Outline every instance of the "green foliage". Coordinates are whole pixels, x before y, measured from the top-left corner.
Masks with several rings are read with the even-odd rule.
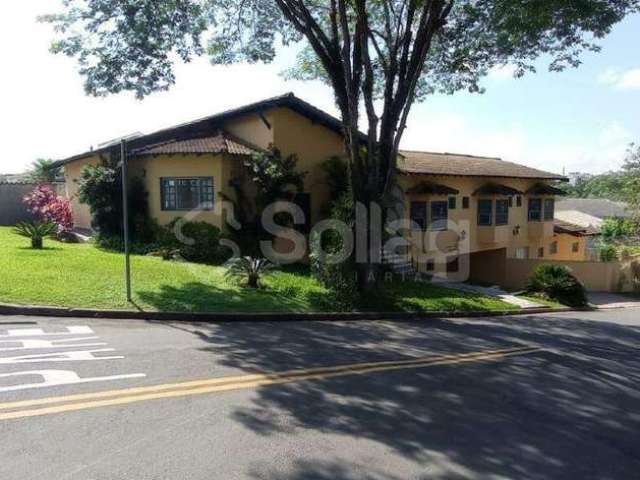
[[[92,216],[92,227],[99,232],[99,244],[103,247],[109,249],[117,246],[117,238],[123,238],[123,226],[121,170],[110,162],[104,161],[99,165],[87,165],[83,168],[78,184],[79,201],[88,205]],[[131,242],[140,245],[153,242],[157,231],[157,227],[149,215],[148,197],[142,178],[134,177],[129,179],[127,191],[128,195],[129,215],[129,229]]]
[[[569,268],[563,265],[543,264],[535,269],[527,284],[527,291],[531,293],[544,295],[549,298],[560,302],[567,305],[578,307],[588,305],[585,288],[572,274]]]
[[[192,222],[176,219],[165,227],[159,230],[157,241],[163,248],[177,250],[182,258],[188,261],[196,263],[215,264],[222,264],[231,256],[232,252],[226,247],[220,244],[221,237],[221,233],[219,228],[206,222]]]
[[[246,285],[250,288],[260,288],[261,285],[260,281],[262,276],[274,268],[274,265],[264,258],[258,258],[247,256],[243,257],[236,257],[229,260],[226,265],[227,269],[226,276],[237,279],[246,280]]]
[[[605,241],[620,240],[626,237],[629,237],[637,235],[639,231],[638,225],[636,221],[628,219],[616,218],[609,218],[604,221],[600,228],[602,236]]]
[[[49,222],[23,222],[17,224],[14,229],[17,234],[31,239],[31,247],[35,249],[43,249],[43,240],[45,237],[54,235],[57,233],[58,229],[56,224]]]
[[[616,247],[614,245],[603,243],[598,248],[598,254],[600,261],[605,262],[611,262],[617,260],[618,254]]]
[[[165,90],[175,82],[172,60],[178,58],[187,61],[206,52],[214,64],[269,62],[275,58],[277,44],[287,45],[302,39],[303,35],[285,15],[282,9],[285,4],[268,0],[179,0],[167,2],[152,0],[104,0],[97,2],[67,0],[61,14],[42,16],[41,20],[53,24],[58,34],[51,51],[77,58],[87,93],[101,95],[128,90],[141,97],[159,90]],[[515,64],[518,68],[517,75],[534,70],[538,56],[544,55],[551,60],[550,69],[555,70],[578,65],[581,52],[598,50],[595,41],[608,34],[612,26],[629,14],[638,10],[638,0],[601,1],[597,0],[573,1],[516,2],[510,0],[484,1],[460,0],[455,2],[434,39],[417,86],[419,96],[438,90],[449,92],[461,89],[480,90],[479,81],[494,65]],[[391,22],[399,25],[398,35],[402,35],[410,0],[395,0],[391,2],[369,2],[365,5],[371,32],[386,32],[385,23],[391,11]],[[384,67],[395,54],[387,43],[377,37],[377,48],[369,51],[375,71],[374,91],[382,92],[385,78]],[[317,54],[304,49],[293,73],[305,79],[327,77],[327,72],[318,60]],[[332,38],[329,8],[321,2],[301,1],[317,29],[322,29],[327,38]],[[355,17],[355,2],[344,2],[350,19]],[[411,27],[417,30],[420,15],[415,14]],[[204,33],[209,34],[207,50],[201,44]]]
[[[297,168],[298,159],[296,155],[290,155],[284,158],[278,148],[272,148],[268,151],[256,153],[244,164],[249,170],[251,176],[251,180],[257,185],[258,189],[256,200],[259,210],[275,201],[289,198],[292,190],[299,192],[303,190],[304,186],[304,179],[307,173],[298,171]]]
[[[80,202],[89,206],[92,219],[92,227],[105,237],[116,236],[122,236],[122,195],[120,170],[104,162],[100,165],[86,165],[83,169],[78,184],[78,198]]]
[[[38,159],[32,163],[29,172],[29,180],[35,183],[51,183],[55,182],[59,174],[60,169],[54,166],[54,161],[49,159]]]
[[[562,187],[569,196],[580,198],[605,198],[610,200],[627,202],[631,207],[636,217],[640,219],[640,145],[630,144],[628,149],[623,167],[620,171],[609,172],[597,175],[584,174],[577,178],[575,185],[563,185]]]
[[[337,301],[342,308],[349,309],[358,303],[359,299],[357,276],[357,269],[352,254],[346,261],[335,263],[326,258],[339,253],[343,245],[343,237],[335,230],[328,230],[320,237],[314,232],[310,239],[310,252],[311,270],[314,276],[320,280],[326,287],[332,289],[335,293]],[[353,200],[348,182],[341,194],[330,204],[330,218],[344,223],[352,230],[355,223],[355,217]],[[331,174],[329,172],[327,182],[331,183],[329,179]],[[336,171],[334,168],[328,171]]]

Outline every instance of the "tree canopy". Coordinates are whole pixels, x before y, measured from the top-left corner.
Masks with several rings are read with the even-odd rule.
[[[156,90],[165,90],[174,83],[173,62],[207,54],[214,64],[273,61],[279,45],[303,44],[297,63],[289,72],[290,77],[325,80],[331,87],[342,118],[354,200],[361,203],[384,202],[392,192],[398,149],[412,105],[432,92],[481,91],[480,80],[492,67],[510,64],[516,66],[516,75],[533,72],[542,56],[555,71],[579,65],[582,52],[599,50],[597,42],[627,15],[640,10],[640,0],[216,0],[63,0],[64,11],[42,18],[55,26],[58,36],[51,50],[77,58],[88,94],[103,95],[131,89],[141,98]],[[366,128],[360,128],[361,111],[366,119]]]

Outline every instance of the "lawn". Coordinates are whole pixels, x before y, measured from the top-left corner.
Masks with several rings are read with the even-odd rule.
[[[13,233],[11,228],[0,226],[0,302],[5,303],[108,309],[127,309],[136,308],[147,311],[248,312],[327,312],[336,310],[336,302],[332,293],[302,269],[273,272],[265,279],[265,289],[255,290],[244,288],[225,278],[225,268],[188,263],[168,262],[156,257],[132,256],[133,305],[127,303],[124,297],[124,255],[98,249],[91,244],[68,244],[46,239],[44,250],[34,250],[29,247],[30,241]],[[394,311],[454,310],[459,311],[482,310],[507,310],[515,308],[498,300],[478,295],[467,294],[422,283],[397,281],[386,284],[384,295],[370,296],[359,308],[363,310]]]

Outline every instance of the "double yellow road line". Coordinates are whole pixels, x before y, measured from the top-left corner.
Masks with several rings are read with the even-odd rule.
[[[464,354],[417,358],[409,360],[374,362],[293,370],[274,373],[263,373],[222,377],[193,381],[64,396],[0,403],[0,421],[104,407],[122,405],[150,400],[189,396],[252,388],[308,380],[324,379],[350,375],[435,366],[494,360],[516,355],[521,355],[543,351],[533,346],[495,350],[473,352]]]

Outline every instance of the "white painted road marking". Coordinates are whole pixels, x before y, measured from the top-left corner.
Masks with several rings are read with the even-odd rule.
[[[0,335],[0,338],[14,338],[19,337],[42,336],[53,336],[68,335],[72,334],[77,335],[92,335],[94,332],[89,326],[70,326],[65,328],[68,330],[65,332],[55,332],[47,333],[38,328],[12,329],[8,329],[6,335]]]
[[[43,378],[44,382],[17,385],[5,387],[0,387],[0,393],[27,389],[79,384],[86,383],[108,381],[136,378],[142,378],[147,375],[140,373],[98,377],[80,378],[76,372],[67,370],[36,370],[32,371],[28,371],[5,374],[0,374],[0,378],[9,378],[23,376],[39,376]]]
[[[116,350],[112,348],[103,348],[103,349],[72,351],[27,355],[23,355],[11,357],[0,357],[0,365],[7,364],[35,363],[52,362],[85,361],[111,360],[114,359],[124,359],[124,356],[105,356],[103,357],[95,356],[94,353],[107,352],[112,352]]]
[[[115,351],[115,348],[107,348],[83,350],[63,350],[71,348],[103,346],[108,344],[103,342],[75,343],[99,339],[89,326],[66,326],[64,331],[52,332],[46,332],[40,328],[7,329],[5,334],[0,334],[0,352],[8,352],[51,349],[58,350],[50,353],[34,353],[23,355],[0,356],[0,366],[31,363],[80,362],[125,359],[120,355],[103,356],[95,355]],[[71,370],[44,369],[18,372],[0,373],[0,379],[16,379],[29,383],[3,385],[0,381],[0,393],[31,389],[138,378],[147,377],[142,373],[125,374],[83,378],[76,372]],[[32,337],[51,337],[75,336],[71,338],[41,339]],[[42,381],[34,382],[38,376]]]
[[[87,337],[81,337],[65,339],[45,340],[36,339],[14,340],[0,340],[0,351],[34,350],[38,349],[69,348],[103,346],[108,344],[103,342],[93,343],[67,344],[74,342],[98,339],[100,337],[94,336]],[[2,347],[2,345],[13,345],[15,346]]]

